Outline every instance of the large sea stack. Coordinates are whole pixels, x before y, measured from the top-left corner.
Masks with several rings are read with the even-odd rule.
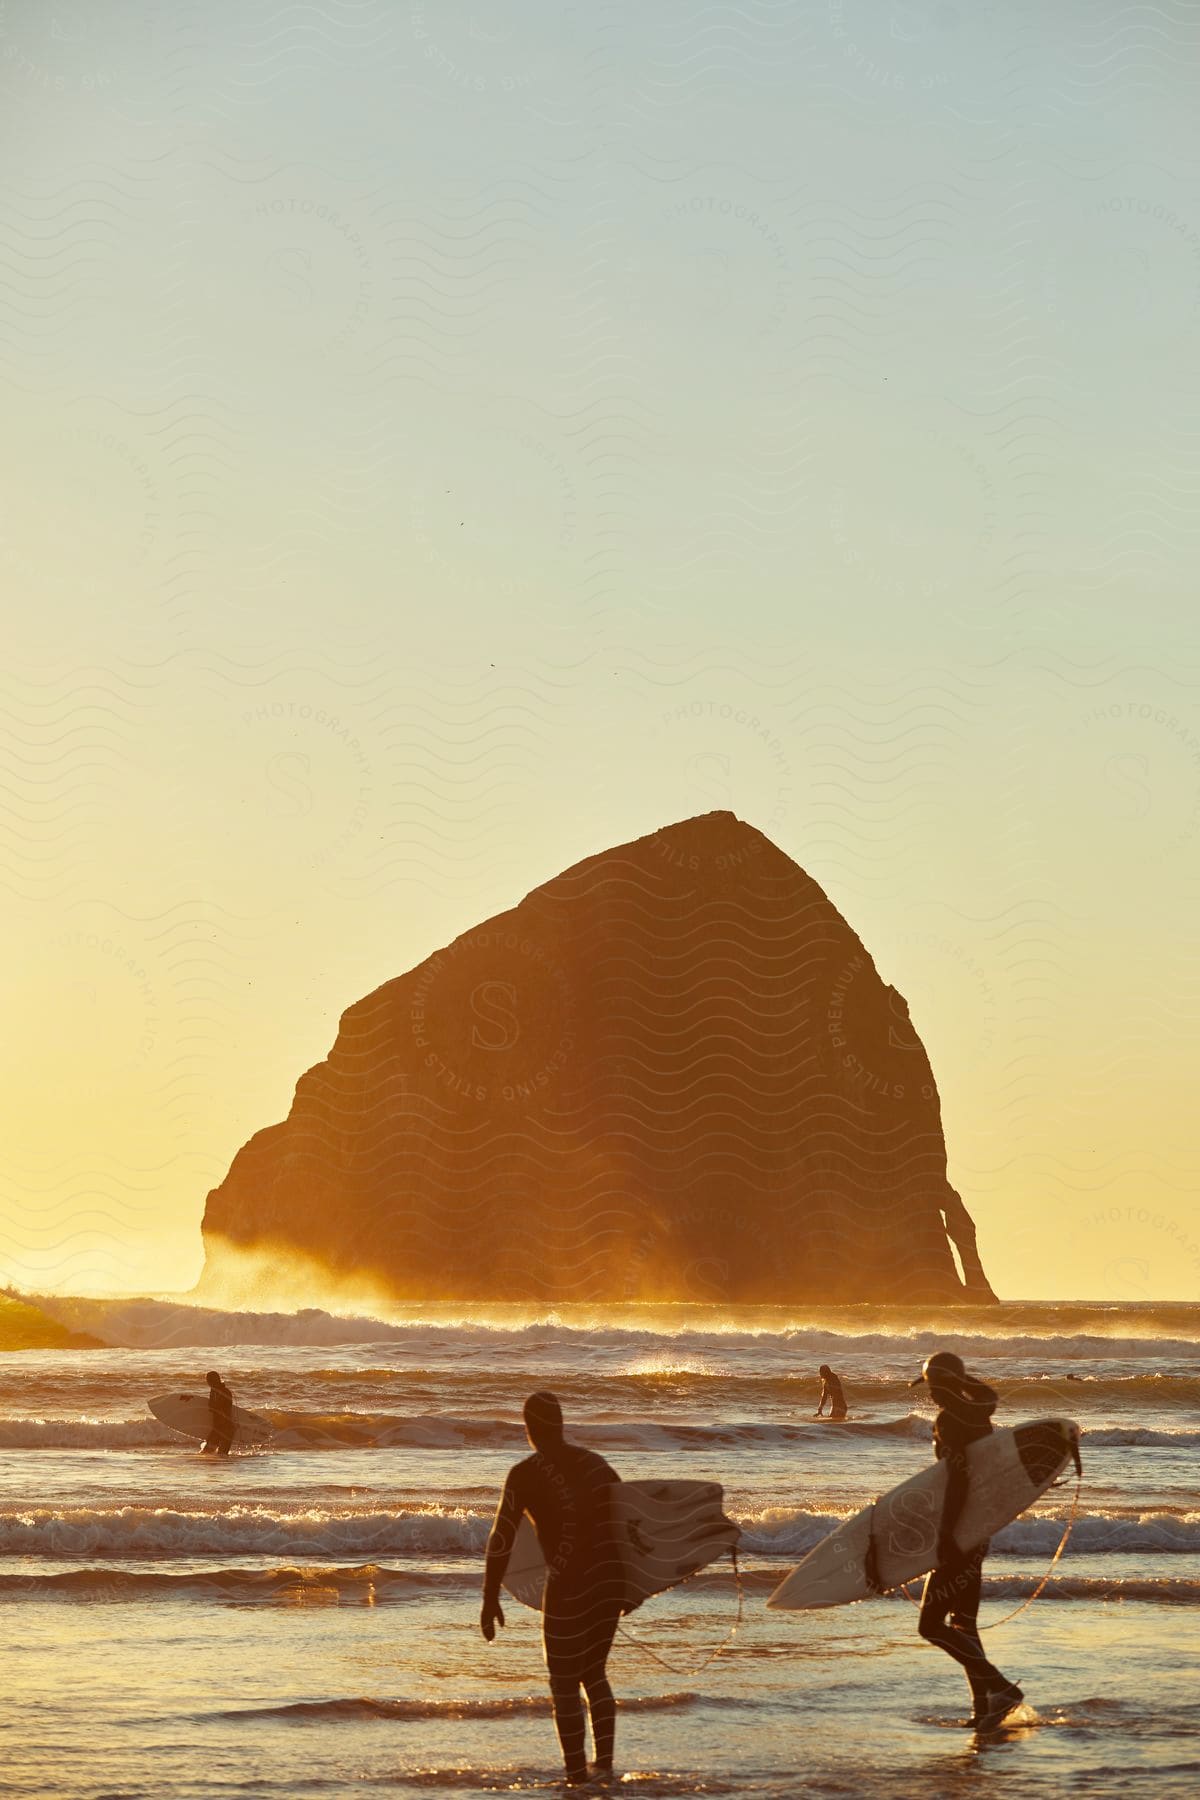
[[[402,1299],[481,1301],[979,1302],[994,1299],[978,1258],[973,1222],[948,1180],[938,1092],[903,998],[882,980],[867,950],[815,881],[764,836],[725,811],[686,821],[583,861],[348,1008],[328,1059],[300,1077],[288,1119],[255,1134],[206,1203],[204,1287],[239,1266],[229,1247],[272,1257],[298,1250],[340,1277],[369,1277]]]

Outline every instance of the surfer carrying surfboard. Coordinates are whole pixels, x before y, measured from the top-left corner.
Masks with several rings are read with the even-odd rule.
[[[964,1668],[974,1704],[970,1724],[983,1731],[997,1725],[1023,1698],[1022,1690],[986,1660],[977,1623],[987,1541],[964,1553],[955,1542],[954,1529],[966,1503],[968,1491],[967,1446],[992,1433],[991,1417],[999,1400],[995,1390],[967,1372],[961,1359],[952,1352],[942,1351],[929,1356],[912,1387],[924,1382],[939,1409],[932,1430],[936,1458],[947,1464],[947,1479],[937,1545],[937,1564],[926,1579],[917,1627],[923,1639],[943,1649]]]
[[[509,1470],[487,1545],[480,1627],[487,1642],[505,1622],[499,1594],[523,1515],[531,1517],[546,1565],[543,1611],[543,1641],[555,1722],[570,1786],[590,1780],[585,1752],[585,1721],[581,1690],[586,1694],[595,1751],[594,1774],[600,1778],[612,1773],[615,1729],[615,1701],[605,1667],[626,1598],[626,1581],[610,1504],[619,1476],[600,1455],[566,1441],[561,1406],[553,1393],[532,1393],[523,1406],[527,1436],[535,1453]]]
[[[209,1436],[202,1445],[202,1453],[214,1453],[226,1456],[230,1454],[234,1428],[234,1403],[233,1392],[223,1381],[218,1372],[210,1370],[206,1377],[210,1392],[210,1410],[211,1424]]]

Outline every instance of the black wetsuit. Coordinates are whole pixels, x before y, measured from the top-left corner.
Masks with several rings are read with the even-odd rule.
[[[834,1420],[844,1420],[847,1415],[847,1407],[840,1378],[832,1371],[828,1378],[822,1378],[822,1386],[817,1416],[821,1417],[827,1399],[830,1405],[829,1419]]]
[[[586,1690],[598,1764],[611,1766],[616,1704],[606,1677],[606,1663],[625,1600],[625,1578],[609,1511],[610,1492],[620,1477],[598,1454],[566,1442],[539,1451],[513,1467],[507,1478],[488,1543],[484,1587],[485,1600],[497,1598],[522,1515],[527,1513],[533,1521],[548,1571],[544,1591],[543,1640],[556,1724],[569,1772],[583,1766],[584,1718],[579,1688]]]
[[[202,1447],[205,1452],[212,1451],[222,1455],[229,1455],[234,1431],[233,1411],[234,1401],[232,1390],[222,1382],[210,1387],[211,1424],[209,1436]]]
[[[982,1566],[989,1546],[986,1541],[960,1559],[934,1568],[925,1581],[918,1626],[921,1637],[943,1649],[964,1667],[976,1704],[987,1690],[1005,1684],[1005,1678],[986,1658],[978,1632],[977,1617],[981,1596]],[[960,1508],[966,1497],[968,1478],[966,1447],[992,1432],[991,1418],[999,1396],[987,1385],[970,1376],[956,1384],[953,1395],[947,1394],[933,1426],[934,1455],[947,1463],[947,1496],[957,1498]]]

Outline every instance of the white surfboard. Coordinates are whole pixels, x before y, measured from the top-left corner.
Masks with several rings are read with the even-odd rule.
[[[619,1482],[612,1488],[612,1503],[626,1581],[625,1613],[631,1611],[651,1595],[675,1585],[719,1557],[736,1549],[741,1530],[722,1512],[723,1490],[719,1484],[692,1480]],[[516,1600],[535,1609],[542,1609],[546,1565],[531,1520],[526,1516],[521,1520],[503,1583]]]
[[[162,1423],[188,1437],[203,1440],[208,1438],[212,1429],[209,1393],[171,1393],[151,1399],[146,1403],[153,1415]],[[274,1428],[265,1420],[253,1413],[235,1405],[233,1409],[233,1443],[261,1443],[272,1437]]]
[[[813,1609],[846,1605],[895,1588],[933,1569],[947,1475],[945,1464],[937,1461],[838,1526],[791,1571],[766,1602],[770,1608]],[[1079,1426],[1069,1419],[1046,1418],[995,1431],[967,1448],[969,1483],[967,1500],[953,1536],[963,1551],[974,1549],[1023,1512],[1058,1478],[1070,1459],[1078,1460]],[[868,1549],[873,1544],[878,1587],[872,1587],[867,1576]]]

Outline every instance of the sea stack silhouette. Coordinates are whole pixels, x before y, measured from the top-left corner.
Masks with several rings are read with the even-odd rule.
[[[349,1007],[327,1059],[300,1077],[289,1117],[253,1136],[207,1201],[203,1225],[207,1264],[198,1290],[237,1281],[240,1249],[271,1258],[299,1250],[340,1277],[369,1277],[401,1300],[616,1302],[638,1300],[823,1304],[993,1301],[966,1206],[948,1182],[937,1085],[903,998],[882,980],[866,948],[816,882],[766,837],[728,812],[708,813],[588,858]]]

